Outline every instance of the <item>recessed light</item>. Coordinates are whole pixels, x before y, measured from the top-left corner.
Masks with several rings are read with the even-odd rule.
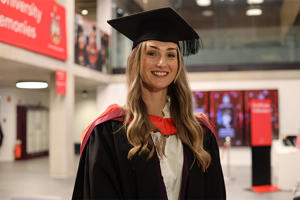
[[[28,89],[43,89],[48,87],[48,83],[47,82],[37,81],[19,81],[21,82],[17,82],[16,85],[17,88]]]
[[[83,15],[87,15],[88,14],[88,10],[87,9],[83,9],[82,11],[81,9],[81,14]]]
[[[124,13],[123,9],[121,8],[117,8],[116,13],[117,11],[117,14],[122,16]]]
[[[211,0],[196,0],[197,5],[203,7],[210,6],[211,4]]]
[[[81,93],[81,95],[83,98],[87,98],[88,96],[88,91],[87,90],[83,90]]]
[[[246,11],[246,15],[249,16],[258,16],[262,14],[262,10],[259,8],[250,8]]]
[[[247,0],[247,3],[251,5],[252,4],[261,4],[265,1],[263,0]]]

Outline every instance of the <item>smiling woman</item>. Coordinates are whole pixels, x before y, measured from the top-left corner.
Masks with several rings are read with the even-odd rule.
[[[133,49],[128,58],[126,72],[128,83],[128,91],[126,105],[122,107],[113,104],[89,126],[84,133],[81,148],[81,157],[72,199],[220,199],[226,199],[224,180],[220,163],[218,146],[210,124],[205,117],[197,118],[193,115],[192,96],[186,76],[182,55],[188,55],[197,53],[199,46],[198,35],[172,8],[162,8],[108,21],[113,27],[133,41]]]
[[[141,71],[142,73],[142,87],[147,90],[154,91],[164,90],[166,95],[167,88],[175,78],[178,70],[178,60],[177,53],[178,47],[175,43],[169,42],[165,42],[151,40],[144,42],[145,49],[143,54]]]

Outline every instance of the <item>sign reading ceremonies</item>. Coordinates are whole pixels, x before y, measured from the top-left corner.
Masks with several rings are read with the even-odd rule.
[[[66,60],[67,58],[66,35],[65,8],[58,4],[52,0],[0,0],[0,41],[26,49],[62,60]]]

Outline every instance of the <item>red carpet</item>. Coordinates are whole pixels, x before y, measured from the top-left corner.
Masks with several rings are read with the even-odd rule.
[[[280,191],[280,190],[277,186],[271,185],[261,185],[259,186],[252,186],[252,190],[255,192],[260,193],[271,192],[276,191]]]

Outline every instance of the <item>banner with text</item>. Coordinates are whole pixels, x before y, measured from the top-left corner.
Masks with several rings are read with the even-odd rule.
[[[270,146],[272,141],[272,129],[271,124],[272,126],[271,117],[271,101],[268,99],[262,99],[264,100],[257,99],[253,99],[250,101],[251,119],[251,146]]]
[[[66,31],[65,8],[58,4],[52,0],[0,0],[0,41],[46,55],[63,60],[67,60]]]
[[[66,86],[67,82],[66,84],[67,78],[67,72],[63,70],[56,70],[56,94],[60,94],[65,95],[66,93]]]

